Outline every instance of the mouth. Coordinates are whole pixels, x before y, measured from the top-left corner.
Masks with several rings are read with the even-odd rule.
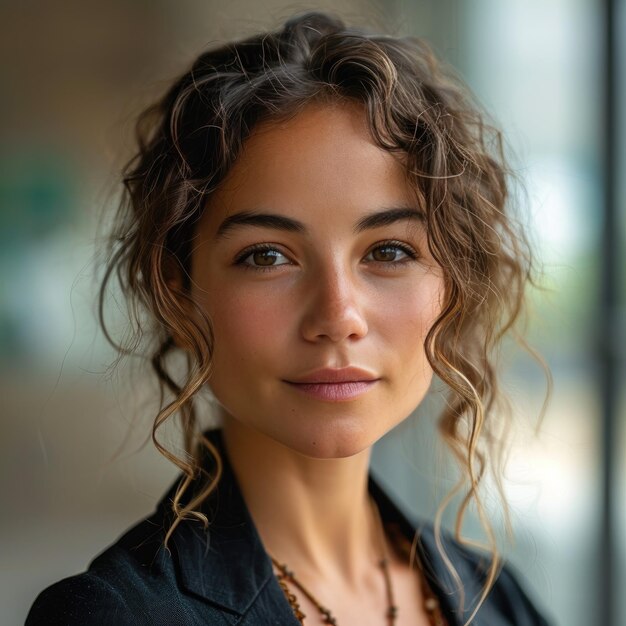
[[[284,381],[298,392],[314,399],[329,402],[342,402],[352,400],[361,396],[375,386],[380,379],[375,373],[355,366],[349,366],[341,368],[334,368],[324,367],[308,372],[293,379]]]
[[[351,366],[335,369],[326,367],[317,369],[287,381],[289,382],[299,384],[307,383],[320,384],[336,383],[341,384],[352,382],[370,382],[380,379],[377,375],[365,369]]]
[[[375,379],[371,380],[355,380],[335,382],[298,382],[284,381],[289,385],[301,393],[309,397],[323,401],[336,402],[348,401],[357,398],[373,388],[380,379]]]

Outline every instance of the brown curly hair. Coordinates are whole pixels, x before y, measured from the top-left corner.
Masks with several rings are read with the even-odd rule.
[[[161,388],[160,409],[151,429],[155,447],[184,472],[171,508],[175,516],[165,538],[165,547],[176,525],[187,517],[209,522],[198,508],[214,489],[222,472],[219,454],[200,431],[194,399],[212,373],[213,334],[209,318],[189,297],[191,248],[195,227],[211,194],[224,179],[256,124],[292,116],[309,103],[348,100],[363,105],[371,135],[377,146],[402,157],[408,177],[424,208],[429,249],[443,271],[445,290],[443,309],[424,342],[428,359],[435,373],[450,391],[439,421],[439,431],[462,468],[459,482],[440,507],[434,525],[440,539],[441,512],[460,491],[463,495],[457,514],[456,536],[460,541],[463,517],[473,500],[488,537],[492,559],[481,603],[497,576],[501,564],[493,529],[485,514],[478,488],[488,468],[493,470],[508,521],[508,511],[499,480],[507,419],[497,408],[501,399],[495,359],[504,334],[513,330],[524,306],[526,286],[533,276],[528,241],[509,212],[511,174],[504,157],[501,133],[488,123],[462,82],[438,61],[427,44],[416,37],[396,38],[348,28],[337,18],[318,12],[295,16],[280,28],[203,52],[158,102],[142,113],[136,126],[138,150],[124,170],[124,193],[110,238],[109,258],[99,293],[99,317],[106,337],[123,355],[134,352],[145,334],[157,341],[150,359]],[[104,320],[105,290],[115,274],[126,297],[135,330],[125,343],[112,339]],[[157,440],[157,429],[177,413],[184,435],[185,459],[174,454]],[[185,382],[179,385],[167,364],[167,357],[182,346],[188,358]],[[181,498],[203,471],[201,457],[207,452],[213,456],[217,468],[187,502]],[[196,308],[197,320],[188,314],[187,305]],[[164,402],[168,391],[174,398]]]

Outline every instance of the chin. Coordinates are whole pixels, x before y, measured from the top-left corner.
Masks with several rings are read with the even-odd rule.
[[[278,444],[302,456],[317,459],[332,459],[347,458],[364,452],[396,425],[393,420],[381,421],[379,408],[365,410],[361,407],[354,407],[347,411],[344,404],[339,412],[336,405],[333,411],[301,411],[292,407],[278,412],[283,418],[276,420],[276,412],[248,411],[247,418],[233,418],[234,413],[225,409],[222,404],[222,420],[227,422],[238,432],[238,436],[248,440],[251,445],[259,445],[272,454],[272,446]],[[291,419],[286,419],[284,415],[291,415]],[[240,415],[245,415],[246,411],[241,411]]]
[[[333,459],[350,457],[360,453],[369,448],[385,434],[365,427],[362,419],[355,423],[350,420],[343,419],[335,422],[318,423],[312,428],[295,433],[290,433],[289,441],[285,441],[285,432],[281,433],[281,442],[300,454],[309,457],[319,459]]]

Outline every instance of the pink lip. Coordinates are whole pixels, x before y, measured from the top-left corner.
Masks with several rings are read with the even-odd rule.
[[[298,391],[316,399],[334,402],[348,401],[365,393],[380,380],[374,373],[356,367],[347,367],[338,369],[324,368],[310,372],[292,380],[284,381],[298,390]]]
[[[351,381],[335,383],[294,383],[289,381],[285,381],[299,391],[311,397],[322,400],[336,402],[346,401],[358,397],[367,391],[376,384],[377,380],[365,380],[363,381]]]

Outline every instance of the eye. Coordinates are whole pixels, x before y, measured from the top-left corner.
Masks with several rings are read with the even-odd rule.
[[[367,262],[375,262],[394,267],[416,260],[418,257],[417,253],[409,246],[400,242],[392,241],[388,241],[378,245],[370,251],[367,256],[373,259]]]
[[[290,263],[288,259],[278,250],[270,244],[261,244],[247,248],[241,252],[234,261],[235,265],[240,265],[247,269],[253,269],[262,271],[280,265],[285,265]],[[278,262],[282,258],[287,262]]]

